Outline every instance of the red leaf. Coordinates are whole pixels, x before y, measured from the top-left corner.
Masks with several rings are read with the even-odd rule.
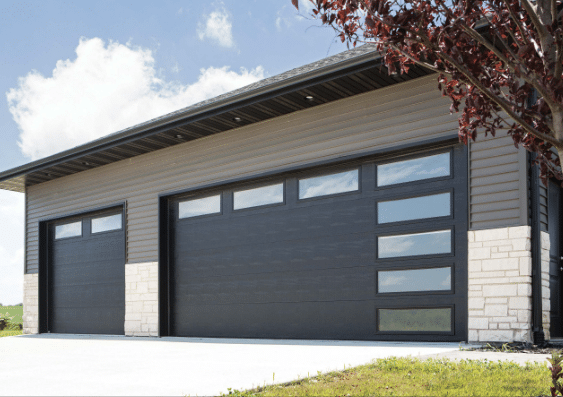
[[[299,10],[299,7],[298,0],[291,0],[292,4],[294,5],[297,10]]]

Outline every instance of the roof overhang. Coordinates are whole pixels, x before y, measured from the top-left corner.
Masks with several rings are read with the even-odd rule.
[[[378,54],[369,46],[363,46],[261,81],[243,88],[194,105],[48,157],[0,173],[0,189],[25,192],[26,187],[41,183],[196,139],[294,112],[431,74],[429,70],[416,66],[410,68],[408,74],[389,75]]]

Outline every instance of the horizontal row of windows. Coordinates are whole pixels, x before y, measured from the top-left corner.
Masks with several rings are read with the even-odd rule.
[[[378,166],[377,176],[378,186],[385,186],[450,175],[450,152],[435,155],[390,163]],[[382,202],[378,204],[379,223],[384,223],[451,215],[451,193],[443,193],[442,194]],[[299,199],[305,199],[355,191],[359,191],[359,169],[319,176],[299,179]],[[237,210],[268,205],[284,203],[284,183],[278,183],[270,185],[237,191],[233,193],[233,209]],[[179,218],[183,219],[193,217],[221,213],[221,201],[220,194],[211,196],[179,202]]]
[[[113,215],[94,218],[91,221],[91,232],[92,234],[122,229],[122,214],[117,214]],[[72,222],[55,226],[55,238],[56,240],[64,238],[82,236],[82,221]]]

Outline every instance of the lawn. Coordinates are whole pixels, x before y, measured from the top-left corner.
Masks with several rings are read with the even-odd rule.
[[[303,379],[282,385],[274,385],[248,391],[231,391],[230,394],[237,396],[361,396],[373,395],[382,396],[528,396],[549,395],[551,379],[547,364],[528,364],[524,366],[509,362],[499,362],[468,360],[457,362],[441,359],[429,359],[424,361],[408,358],[389,358],[378,360],[371,364],[355,367],[345,371],[333,372]]]
[[[0,316],[5,317],[6,313],[8,313],[8,317],[14,317],[13,322],[17,324],[21,324],[23,315],[23,306],[0,306]],[[22,334],[22,330],[10,330],[6,329],[1,331],[0,332],[0,337],[19,335]]]

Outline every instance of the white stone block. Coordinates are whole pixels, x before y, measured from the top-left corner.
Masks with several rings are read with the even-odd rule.
[[[531,332],[528,330],[519,330],[514,332],[514,341],[517,342],[532,342]]]
[[[150,290],[153,289],[158,289],[158,282],[156,281],[149,281],[148,286]]]
[[[469,285],[469,291],[482,291],[482,285]]]
[[[549,234],[545,232],[542,231],[541,234],[541,245],[542,249],[549,250],[550,248],[550,243]]]
[[[531,238],[531,227],[529,226],[519,226],[517,227],[509,227],[508,229],[509,237],[510,239],[521,238]]]
[[[484,330],[479,332],[479,342],[512,342],[514,338],[514,332],[510,330]]]
[[[510,284],[501,284],[497,285],[483,285],[483,293],[485,297],[501,297],[508,296],[508,297],[517,295],[517,286]]]
[[[519,258],[501,258],[499,259],[490,259],[482,261],[482,267],[483,271],[490,271],[513,270],[519,270]]]
[[[472,297],[468,299],[468,305],[469,309],[483,309],[485,305],[485,301],[484,298],[474,298]]]
[[[519,267],[520,275],[523,276],[531,276],[532,274],[532,262],[531,257],[522,257],[520,258],[519,259]]]
[[[487,305],[492,304],[502,304],[507,305],[508,303],[508,298],[506,297],[496,298],[498,297],[487,297],[486,299],[485,297],[485,302]]]
[[[483,317],[484,315],[484,311],[483,309],[479,310],[473,309],[469,309],[468,315],[470,316],[468,317]]]
[[[510,324],[506,323],[499,323],[498,326],[499,329],[510,329]]]
[[[467,235],[468,237],[468,242],[474,242],[475,240],[475,233],[472,231],[468,231]]]
[[[497,229],[492,229],[475,231],[475,241],[483,241],[500,240],[509,239],[508,228],[501,228]]]
[[[480,272],[482,271],[481,260],[472,260],[468,261],[468,270],[471,278],[471,273],[476,272]]]
[[[503,316],[503,317],[508,315],[508,306],[506,305],[491,305],[487,304],[485,307],[485,316]]]
[[[509,300],[509,307],[512,309],[531,309],[531,298],[527,297],[511,297]]]
[[[504,252],[509,253],[507,252],[513,251],[513,249],[512,245],[505,245],[507,246],[502,246],[498,247],[498,252]],[[507,255],[508,257],[508,254]]]
[[[505,316],[503,317],[492,317],[491,316],[490,321],[500,323],[510,323],[517,322],[517,317]]]
[[[470,260],[487,259],[491,257],[490,247],[487,247],[483,248],[470,248],[468,251],[468,259]]]
[[[497,323],[489,322],[489,329],[493,329],[494,330],[498,328],[498,324]]]
[[[510,271],[506,271],[505,276],[508,277],[519,277],[520,275],[520,274],[519,270],[514,270]]]
[[[516,239],[512,240],[513,251],[530,251],[531,249],[531,239],[529,238],[520,238]]]
[[[532,288],[531,284],[518,284],[518,295],[520,296],[524,296],[528,297],[532,296]]]
[[[138,282],[136,292],[140,294],[144,294],[148,293],[148,288],[149,290],[148,283],[146,282]]]
[[[471,329],[479,329],[484,330],[488,329],[489,325],[489,319],[487,318],[469,317],[468,322],[468,328]]]
[[[491,258],[494,259],[508,258],[509,257],[508,252],[501,252],[499,253],[491,253]]]
[[[518,322],[529,324],[531,324],[531,310],[518,310],[518,316],[517,314]]]
[[[139,312],[127,312],[125,315],[125,321],[141,321],[142,314]]]
[[[473,248],[481,248],[483,247],[483,243],[481,242],[469,242],[468,244],[468,248],[472,249]]]
[[[531,257],[531,252],[529,251],[513,251],[509,252],[509,257]]]

